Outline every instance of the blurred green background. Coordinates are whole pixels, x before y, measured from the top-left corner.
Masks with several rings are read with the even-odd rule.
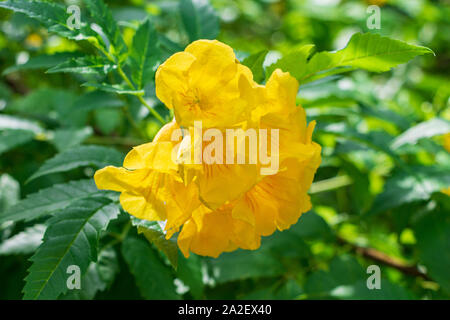
[[[187,260],[179,255],[177,271],[170,267],[165,256],[133,229],[126,229],[128,217],[124,212],[110,226],[101,241],[107,248],[103,257],[83,279],[83,289],[60,296],[64,298],[100,299],[181,298],[236,299],[450,299],[450,196],[450,150],[450,22],[450,1],[400,0],[260,0],[212,0],[211,19],[217,19],[219,26],[217,38],[234,48],[240,60],[251,54],[268,49],[265,66],[302,45],[315,43],[317,51],[342,49],[355,32],[371,32],[431,48],[436,55],[421,56],[386,73],[379,74],[357,71],[304,85],[299,92],[298,101],[306,110],[308,121],[318,120],[313,139],[323,146],[322,162],[310,192],[314,208],[290,229],[266,238],[259,250],[227,253],[216,259],[193,256]],[[59,183],[92,177],[94,171],[90,166],[40,178],[27,183],[27,179],[48,159],[58,153],[81,144],[96,144],[115,148],[125,153],[133,146],[146,141],[136,133],[142,130],[151,139],[161,126],[134,97],[113,95],[97,97],[86,95],[88,89],[79,85],[98,75],[44,73],[56,62],[29,60],[42,55],[56,55],[61,63],[67,52],[92,52],[87,43],[70,41],[50,32],[39,23],[22,14],[0,9],[0,69],[3,73],[0,82],[0,216],[26,196]],[[0,223],[0,299],[20,299],[31,256],[36,250],[46,226],[46,219]],[[134,33],[134,23],[148,16],[164,40],[165,56],[184,48],[190,40],[180,16],[179,1],[106,1],[123,32],[125,41],[129,46]],[[369,290],[366,285],[368,265],[378,265],[381,270],[381,290]],[[369,5],[379,5],[381,12],[381,29],[369,30],[367,24]],[[146,88],[146,102],[168,118],[170,114],[156,98],[152,82]],[[27,128],[36,124],[40,129],[11,142],[8,129]],[[137,267],[126,249],[130,247],[144,257]],[[132,241],[122,244],[114,239],[125,230]],[[132,127],[122,105],[127,105],[138,128]],[[158,295],[146,287],[165,287]],[[56,1],[67,4],[79,4],[84,9],[81,1]],[[48,194],[42,194],[43,201],[52,201]]]

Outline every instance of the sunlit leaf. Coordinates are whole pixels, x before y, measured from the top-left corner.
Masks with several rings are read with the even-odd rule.
[[[32,263],[28,275],[25,279],[26,284],[23,290],[25,299],[55,299],[61,294],[67,292],[68,267],[74,265],[79,267],[82,274],[86,272],[90,263],[97,260],[97,247],[101,232],[105,230],[110,220],[115,219],[119,213],[118,206],[105,198],[84,200],[73,204],[49,220],[42,244],[31,259]]]

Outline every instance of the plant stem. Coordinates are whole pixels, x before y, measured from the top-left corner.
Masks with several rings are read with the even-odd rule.
[[[122,78],[132,90],[136,90],[135,86],[133,84],[123,70],[121,64],[103,48],[100,46],[96,45],[96,48],[102,52],[110,61],[117,64],[117,70],[119,74]],[[136,95],[139,100],[150,112],[157,119],[164,125],[166,122],[162,116],[155,110],[144,100],[142,96],[138,95]]]
[[[162,124],[165,124],[166,122],[160,114],[155,110],[146,102],[142,96],[138,95],[137,96],[137,97],[142,104],[151,112],[153,116],[159,120]],[[119,74],[124,80],[132,90],[136,90],[136,89],[128,77],[124,72],[119,63],[117,69],[119,73]]]
[[[333,190],[352,184],[352,181],[350,177],[346,175],[341,175],[343,176],[339,176],[328,179],[323,180],[313,183],[310,188],[309,193],[312,194],[329,191]]]

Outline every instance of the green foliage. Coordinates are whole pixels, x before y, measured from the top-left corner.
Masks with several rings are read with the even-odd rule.
[[[28,61],[22,64],[18,64],[7,68],[3,71],[3,76],[14,72],[30,70],[41,69],[48,69],[63,63],[67,63],[68,60],[78,58],[80,57],[80,54],[69,52],[64,52],[60,53],[57,53],[49,55],[40,55],[35,57],[31,57]]]
[[[406,144],[414,144],[420,139],[425,138],[429,138],[438,135],[442,135],[446,133],[450,132],[450,122],[439,118],[435,118],[419,124],[410,128],[397,137],[393,142],[391,147],[395,149],[400,147]]]
[[[6,240],[0,244],[0,255],[30,254],[34,252],[38,248],[40,244],[46,228],[44,225],[37,224],[24,230],[24,231],[17,234]]]
[[[178,297],[176,293],[170,268],[165,265],[159,258],[157,254],[144,240],[132,237],[128,237],[123,241],[122,248],[122,253],[130,268],[132,274],[135,276],[136,282],[141,292],[142,296],[148,299],[177,299]]]
[[[123,154],[114,149],[100,146],[78,146],[63,152],[45,162],[43,166],[40,167],[38,171],[29,178],[29,181],[48,174],[68,171],[78,167],[89,166],[93,166],[97,168],[101,168],[110,165],[120,166],[123,160]]]
[[[37,192],[30,195],[26,198],[3,212],[0,216],[0,223],[6,221],[18,221],[23,220],[30,221],[59,210],[63,209],[74,202],[89,198],[103,197],[112,194],[109,192],[101,191],[96,188],[94,181],[90,180],[80,180],[78,181],[71,181],[67,183],[58,184],[48,188],[42,189]]]
[[[438,192],[447,187],[450,183],[450,167],[441,167],[443,168],[423,167],[408,167],[409,172],[400,171],[395,173],[386,183],[383,192],[376,197],[371,213],[373,214],[395,208],[406,203],[424,200],[428,200],[434,192]]]
[[[450,186],[448,140],[442,136],[450,133],[448,51],[448,10],[443,1],[421,2],[421,6],[412,6],[408,0],[393,1],[382,7],[382,29],[368,30],[361,0],[333,1],[318,6],[314,0],[259,1],[179,0],[151,2],[86,0],[77,2],[82,12],[80,29],[68,26],[69,15],[65,1],[9,0],[0,2],[0,49],[2,74],[0,90],[0,298],[17,299],[321,299],[448,299],[450,295],[450,220],[450,197],[443,192]],[[177,234],[166,240],[164,223],[136,219],[122,210],[116,192],[97,190],[92,171],[109,165],[122,166],[124,155],[134,146],[151,141],[159,129],[174,115],[156,98],[154,78],[158,65],[196,39],[217,39],[232,46],[241,63],[251,69],[256,82],[264,84],[277,67],[295,77],[301,86],[296,101],[305,108],[308,120],[318,121],[313,137],[322,147],[322,162],[309,193],[314,207],[289,229],[263,238],[258,251],[237,250],[213,259],[192,254],[186,259],[177,247]],[[68,265],[79,265],[81,272],[81,289],[67,290]],[[367,289],[368,266],[375,264],[381,268],[381,289]]]
[[[416,230],[419,254],[419,258],[424,264],[426,266],[431,277],[437,281],[447,293],[450,293],[450,280],[448,275],[448,271],[450,267],[450,254],[448,249],[448,245],[450,241],[450,218],[447,211],[437,210],[438,211],[428,213],[416,223]]]
[[[253,74],[254,80],[255,81],[259,83],[264,79],[264,71],[263,64],[268,51],[267,50],[263,50],[263,51],[253,54],[249,56],[242,61],[242,64],[248,67],[249,67]]]
[[[142,233],[149,242],[154,244],[156,248],[157,248],[166,255],[171,265],[176,269],[178,264],[178,248],[176,242],[172,239],[167,240],[165,233],[163,229],[157,221],[151,221],[141,220],[134,217],[133,216],[132,221],[133,225],[137,227],[138,233]]]
[[[34,134],[32,131],[22,130],[5,130],[0,130],[0,154],[30,141],[34,138]]]
[[[137,89],[142,89],[147,82],[152,79],[155,71],[160,62],[159,60],[161,55],[156,29],[152,23],[147,18],[139,27],[134,35],[132,48],[130,51],[130,67],[132,70],[132,78],[136,85]]]
[[[200,39],[216,39],[219,30],[218,19],[214,10],[207,0],[180,0],[179,5],[180,12],[182,21],[189,38],[190,42]]]
[[[32,1],[24,0],[8,0],[0,3],[0,7],[10,9],[27,15],[43,23],[48,29],[70,39],[81,40],[88,39],[94,35],[93,31],[85,25],[79,29],[73,29],[67,25],[68,14],[65,7],[57,3],[31,0]]]
[[[94,56],[86,56],[84,57],[73,58],[69,60],[55,66],[49,69],[46,73],[55,73],[60,72],[69,73],[92,74],[108,74],[114,67],[114,65],[109,64],[107,60],[103,58]]]
[[[333,75],[359,68],[370,71],[377,72],[384,72],[399,64],[404,63],[416,56],[434,52],[428,48],[419,46],[410,45],[401,41],[390,39],[376,34],[366,33],[366,34],[354,34],[345,48],[334,53],[326,52],[321,52],[313,55],[309,61],[306,60],[312,47],[307,46],[291,55],[284,58],[285,60],[280,62],[280,67],[286,71],[293,70],[293,74],[298,80],[302,84],[317,80],[327,76]]]
[[[44,236],[43,243],[31,258],[33,263],[29,270],[29,275],[25,278],[24,299],[56,299],[61,293],[65,293],[68,288],[66,284],[67,268],[72,265],[78,266],[82,273],[86,272],[90,262],[97,260],[97,249],[100,233],[105,230],[110,220],[115,219],[119,213],[117,206],[107,199],[98,198],[86,200],[73,204],[48,221],[49,225]]]

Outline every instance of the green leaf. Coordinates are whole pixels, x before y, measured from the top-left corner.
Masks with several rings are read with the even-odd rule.
[[[87,138],[93,134],[93,131],[91,127],[83,127],[85,128],[73,129],[63,129],[55,130],[52,137],[51,142],[55,145],[57,149],[61,152],[79,145]]]
[[[150,243],[154,244],[156,247],[166,255],[170,263],[174,269],[177,269],[178,259],[178,247],[175,239],[165,239],[165,233],[163,229],[158,222],[154,221],[141,220],[134,217],[132,217],[132,222],[134,226],[137,226],[138,232],[140,234],[142,233]]]
[[[151,80],[160,62],[161,54],[157,32],[154,26],[149,19],[145,19],[139,26],[134,36],[129,58],[130,60],[130,65],[132,72],[132,78],[138,90],[142,89],[145,85],[145,84]]]
[[[69,171],[76,168],[87,166],[93,166],[97,168],[102,168],[109,165],[121,166],[123,159],[123,154],[116,150],[108,147],[89,145],[91,146],[79,146],[65,151],[46,161],[28,180],[28,181],[53,173]]]
[[[22,64],[16,65],[9,67],[3,71],[2,75],[6,75],[14,72],[27,70],[43,69],[47,69],[53,67],[73,58],[77,58],[81,56],[81,53],[71,52],[62,52],[49,55],[42,55],[30,58],[26,63]]]
[[[290,231],[301,237],[301,238],[306,240],[325,239],[332,239],[332,230],[322,217],[312,211],[310,211],[303,214],[295,225],[290,228]]]
[[[99,131],[105,135],[111,135],[112,132],[117,129],[124,120],[122,111],[117,109],[96,109],[93,113],[95,121],[95,125],[99,130]]]
[[[292,76],[298,79],[302,74],[304,72],[308,57],[310,56],[311,52],[315,45],[304,45],[298,49],[293,51],[286,55],[281,58],[274,63],[267,67],[266,78],[268,79],[274,70],[278,68],[285,72],[289,72]]]
[[[208,0],[180,0],[179,5],[179,9],[181,14],[181,18],[189,38],[190,42],[200,39],[215,39],[219,32],[219,21],[216,13],[214,9],[210,4]]]
[[[16,222],[21,220],[30,221],[44,216],[63,209],[66,207],[79,200],[96,197],[114,197],[115,193],[107,191],[98,190],[93,180],[89,179],[90,180],[69,181],[71,182],[54,185],[48,188],[42,189],[35,193],[28,195],[27,197],[11,207],[0,215],[0,224],[6,221],[12,221]]]
[[[437,167],[414,166],[408,167],[408,171],[397,171],[386,181],[383,192],[376,197],[372,207],[368,214],[376,214],[399,206],[405,204],[429,199],[433,193],[448,187],[450,184],[450,168],[446,167]]]
[[[4,215],[4,211],[12,206],[17,203],[20,198],[20,184],[12,177],[5,173],[0,175],[0,222],[3,215]]]
[[[335,123],[329,124],[325,123],[317,126],[317,132],[331,133],[337,136],[344,137],[356,142],[364,144],[373,149],[384,152],[395,160],[400,161],[398,157],[389,147],[391,143],[393,138],[387,132],[383,131],[378,131],[360,132],[355,129],[349,125],[345,123],[341,122],[342,123]]]
[[[195,299],[201,299],[203,296],[204,287],[202,269],[202,258],[192,253],[190,254],[189,258],[185,258],[179,250],[178,255],[178,266],[177,270],[176,275],[183,283],[189,287],[189,291]]]
[[[277,284],[276,286],[272,285],[269,287],[258,289],[242,297],[243,300],[292,300],[297,298],[303,293],[302,289],[296,281],[292,279],[288,279],[280,288]]]
[[[105,59],[101,57],[93,56],[85,56],[83,57],[73,58],[69,60],[55,66],[47,71],[47,73],[56,73],[60,72],[67,73],[90,74],[106,75],[116,67],[110,63]]]
[[[111,248],[100,251],[97,263],[91,262],[85,275],[81,279],[81,288],[68,291],[69,292],[60,298],[66,300],[91,300],[95,298],[97,292],[106,290],[112,283],[119,271],[118,259],[115,250]]]
[[[127,237],[122,243],[122,253],[129,267],[131,272],[134,276],[141,293],[144,298],[153,300],[164,299],[179,299],[179,296],[175,293],[174,280],[170,267],[165,266],[156,253],[145,240],[132,237]]]
[[[28,228],[21,232],[3,241],[0,245],[0,255],[24,254],[24,255],[33,253],[37,249],[41,243],[46,227],[46,225],[38,224]]]
[[[277,257],[273,256],[270,252],[259,249],[255,251],[239,250],[228,253],[224,253],[216,259],[210,259],[209,261],[211,266],[215,273],[215,279],[217,283],[222,283],[252,278],[273,277],[281,275],[285,270]]]
[[[2,114],[0,114],[0,130],[5,129],[11,129],[29,131],[38,134],[43,132],[43,128],[37,123],[33,121],[26,120],[21,118]]]
[[[20,114],[26,114],[38,119],[42,119],[54,125],[58,122],[63,126],[82,126],[85,122],[86,114],[83,110],[79,110],[73,107],[77,96],[72,92],[67,90],[43,87],[31,92],[25,96],[16,99],[6,107],[9,111]]]
[[[261,83],[264,79],[264,71],[263,64],[266,56],[268,52],[268,50],[264,50],[257,53],[251,55],[245,58],[242,62],[242,64],[246,66],[252,71],[254,79],[257,83]]]
[[[426,47],[411,45],[401,41],[383,37],[377,34],[367,33],[364,34],[358,33],[353,35],[349,42],[345,48],[334,53],[328,52],[322,52],[315,54],[307,63],[302,73],[296,75],[296,76],[301,85],[328,76],[344,72],[358,68],[374,72],[382,72],[387,71],[400,64],[405,63],[417,56],[430,53],[433,54],[432,50]],[[304,64],[304,61],[300,59],[299,64]]]
[[[142,96],[145,94],[144,90],[132,90],[124,84],[115,84],[113,85],[105,83],[101,83],[86,82],[88,83],[83,83],[82,86],[89,87],[93,87],[103,91],[112,93],[121,94],[119,95],[125,94],[137,96]]]
[[[125,103],[115,95],[104,91],[97,90],[86,93],[78,98],[74,103],[74,108],[82,109],[88,111],[97,109],[108,108],[115,108],[122,107]]]
[[[419,140],[423,138],[429,138],[438,135],[442,135],[450,132],[450,122],[444,119],[438,118],[433,118],[435,119],[428,120],[410,128],[397,137],[392,143],[391,148],[396,149],[406,144],[415,144]]]
[[[86,23],[81,23],[80,29],[74,29],[68,26],[67,22],[70,15],[66,11],[66,7],[60,4],[46,1],[26,0],[8,0],[6,1],[0,2],[0,7],[22,13],[41,22],[45,26],[52,32],[58,33],[60,35],[75,40],[85,40],[94,37],[95,34]]]
[[[248,279],[255,279],[269,277],[276,277],[286,272],[286,265],[291,265],[297,262],[301,259],[310,257],[310,252],[309,248],[299,235],[293,229],[289,229],[282,232],[277,232],[270,236],[261,240],[261,247],[256,251],[239,250],[223,254],[216,259],[208,259],[215,276],[215,280],[219,283]],[[234,267],[239,265],[239,268]]]
[[[0,130],[0,154],[1,154],[14,148],[33,140],[34,136],[35,136],[34,132],[25,130],[5,130]]]
[[[415,223],[415,235],[416,235],[420,261],[426,266],[428,275],[439,283],[447,294],[450,294],[450,252],[449,248],[450,240],[450,215],[448,211],[436,210],[427,214]]]
[[[69,276],[66,269],[72,265],[78,266],[82,274],[86,272],[90,263],[97,260],[97,247],[101,232],[106,229],[110,221],[119,215],[119,206],[104,198],[97,199],[87,199],[73,204],[48,221],[49,225],[45,233],[42,245],[31,258],[32,264],[29,270],[29,275],[25,278],[24,299],[55,299],[61,294],[67,291],[67,280]]]
[[[112,55],[118,58],[118,62],[123,61],[128,50],[126,45],[123,39],[119,28],[117,23],[114,19],[109,9],[102,0],[85,0],[86,5],[93,20],[97,25],[101,27],[102,31],[106,36],[108,38],[109,44],[106,48]]]
[[[327,299],[331,298],[344,299],[385,299],[389,300],[404,299],[412,299],[411,294],[397,284],[391,283],[388,279],[381,277],[381,289],[369,290],[367,286],[367,278],[371,275],[366,273],[362,266],[357,261],[354,257],[347,255],[342,255],[333,259],[330,264],[328,272],[322,270],[316,271],[309,275],[305,284],[305,291],[310,299],[314,299],[323,298]]]

